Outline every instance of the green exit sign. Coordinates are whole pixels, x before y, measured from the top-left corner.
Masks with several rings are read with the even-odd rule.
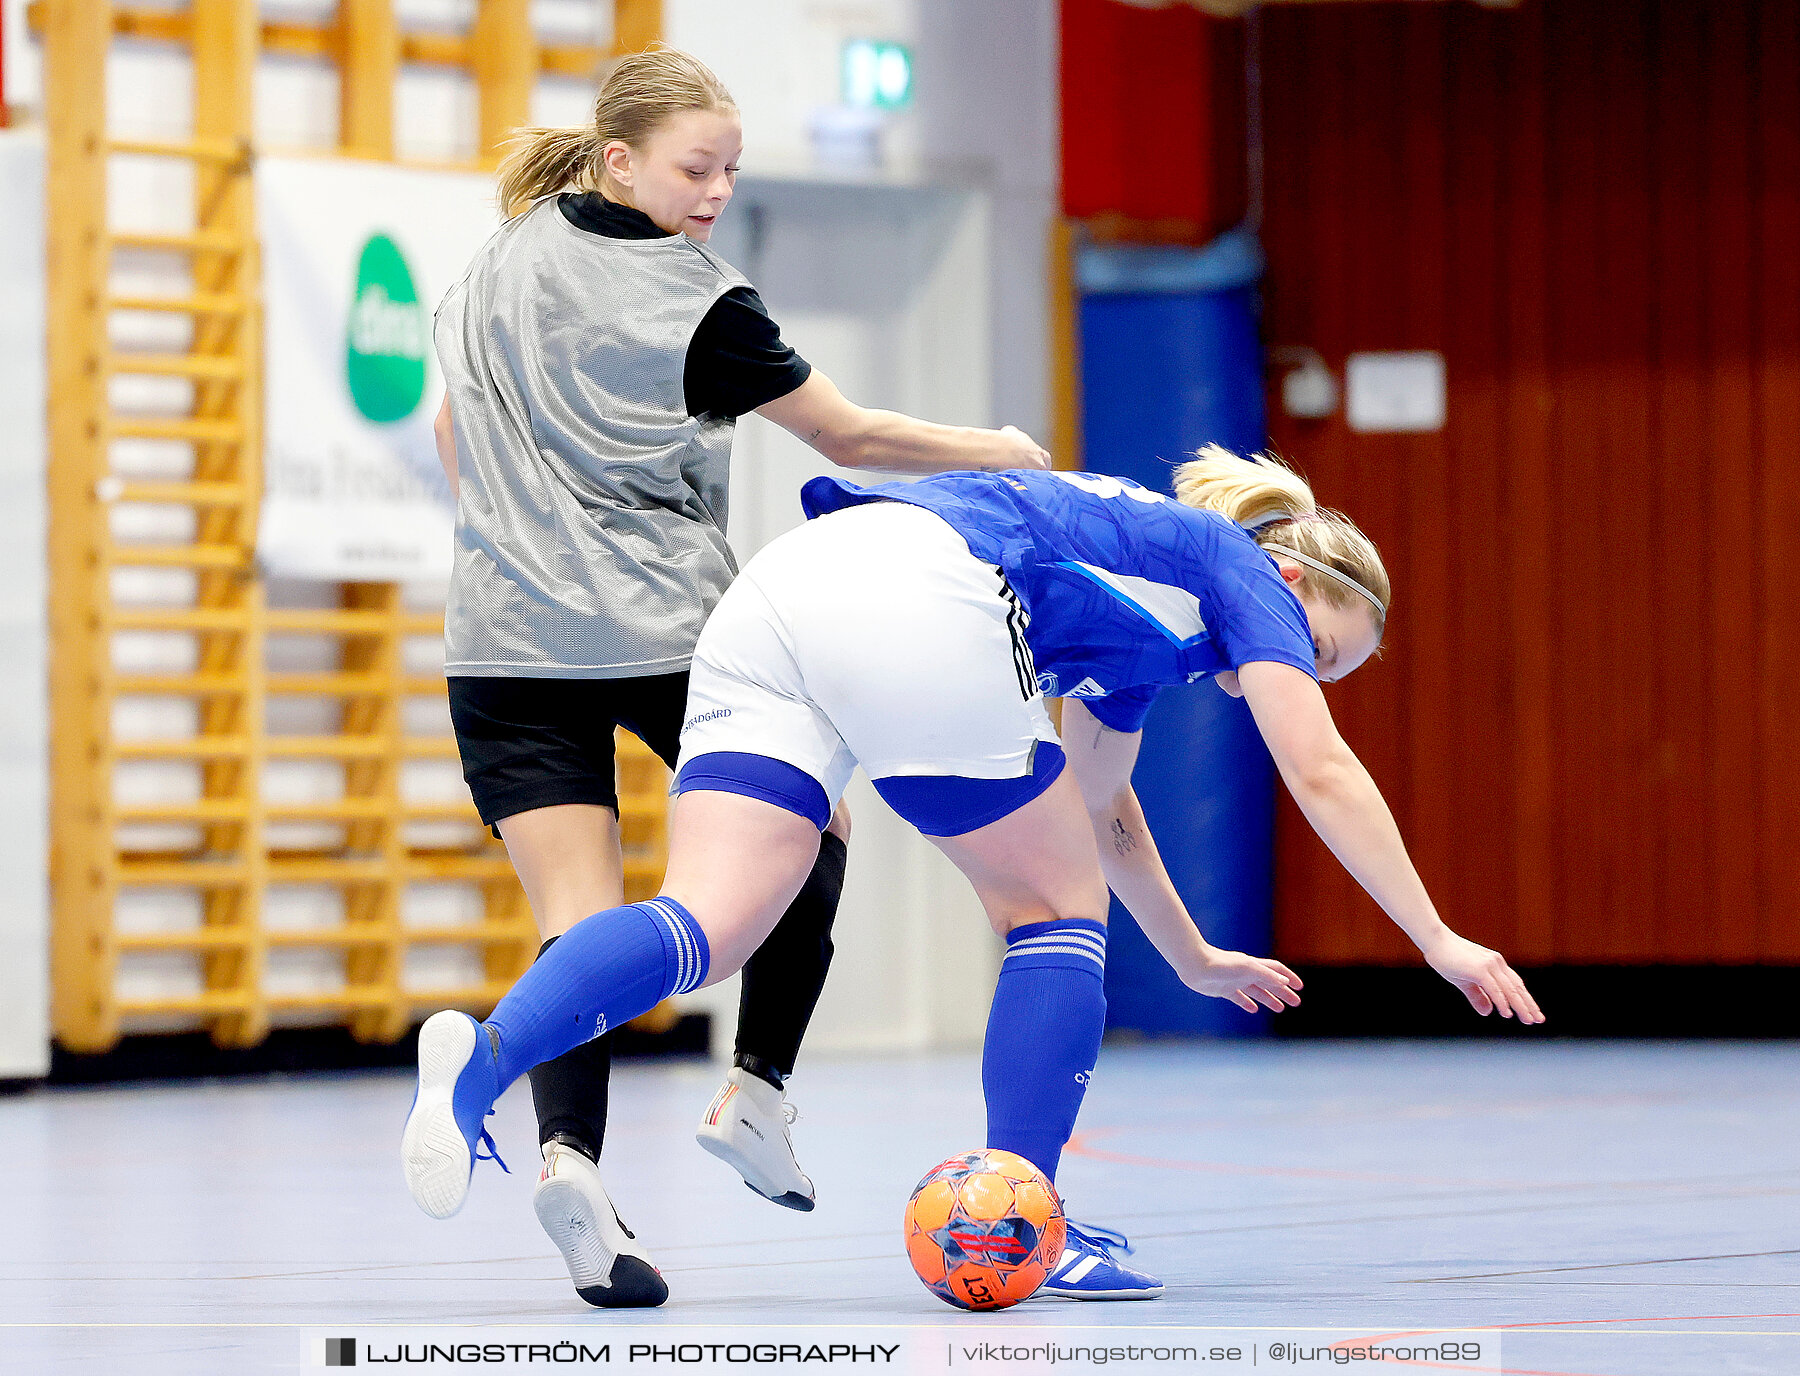
[[[902,44],[864,40],[851,40],[843,48],[843,101],[850,107],[894,110],[909,106],[912,96],[912,57],[909,49]]]

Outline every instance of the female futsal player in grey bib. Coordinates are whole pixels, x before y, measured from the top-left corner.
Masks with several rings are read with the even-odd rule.
[[[690,659],[701,627],[736,572],[725,534],[729,458],[736,417],[754,409],[845,467],[908,472],[1048,467],[1048,456],[1022,432],[942,426],[854,405],[788,347],[746,279],[704,246],[731,196],[742,139],[738,110],[716,76],[690,55],[661,49],[625,58],[602,85],[592,127],[524,131],[501,170],[501,201],[510,216],[439,306],[434,336],[447,388],[437,439],[460,511],[445,634],[451,709],[466,776],[482,819],[503,837],[547,946],[577,921],[624,900],[612,746],[615,725],[631,730],[672,766],[677,755]],[[700,1124],[700,1145],[738,1169],[752,1189],[788,1207],[811,1209],[813,1188],[793,1157],[782,1090],[829,965],[849,819],[835,816],[803,890],[745,970],[734,1067]],[[531,1072],[545,1162],[533,1203],[583,1299],[607,1308],[661,1304],[668,1291],[643,1247],[621,1223],[598,1178],[612,1038],[605,1035]]]

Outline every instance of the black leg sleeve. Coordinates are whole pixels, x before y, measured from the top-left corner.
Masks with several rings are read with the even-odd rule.
[[[847,854],[845,842],[828,832],[822,834],[819,856],[804,886],[767,939],[743,966],[736,1049],[738,1065],[767,1079],[791,1076],[801,1041],[820,995],[833,954],[831,932],[843,886]]]
[[[597,1162],[603,1145],[608,1108],[608,1092],[614,1034],[608,1032],[583,1044],[550,1061],[539,1064],[528,1072],[539,1128],[540,1145],[558,1135]],[[558,939],[553,936],[540,947],[539,958]]]

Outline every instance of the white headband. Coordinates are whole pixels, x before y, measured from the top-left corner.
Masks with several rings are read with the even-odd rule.
[[[1369,600],[1381,618],[1385,618],[1386,609],[1378,597],[1359,582],[1338,570],[1295,550],[1285,546],[1269,544],[1261,546],[1266,550],[1276,550],[1340,582]]]

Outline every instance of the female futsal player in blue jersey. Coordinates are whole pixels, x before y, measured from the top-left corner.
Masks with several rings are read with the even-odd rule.
[[[1301,980],[1281,962],[1210,947],[1189,917],[1160,860],[1129,781],[1145,711],[1161,688],[1210,678],[1245,700],[1299,808],[1349,871],[1478,1011],[1542,1022],[1536,1003],[1501,956],[1453,933],[1434,910],[1377,788],[1335,729],[1319,685],[1344,677],[1379,648],[1390,594],[1377,550],[1345,517],[1319,509],[1305,481],[1273,460],[1250,461],[1213,448],[1175,470],[1176,501],[1116,478],[1064,473],[954,474],[866,489],[817,478],[802,493],[811,522],[767,546],[725,594],[695,649],[665,884],[660,897],[583,919],[519,981],[485,1024],[457,1011],[437,1014],[421,1030],[419,1087],[402,1146],[409,1189],[427,1213],[446,1217],[461,1206],[491,1104],[520,1073],[677,993],[725,978],[755,950],[804,880],[838,796],[859,763],[891,807],[940,846],[970,879],[1006,946],[983,1054],[989,1145],[1022,1154],[1053,1177],[1100,1047],[1108,885],[1188,986],[1252,1010],[1297,1005]],[[1074,1229],[1044,1291],[1079,1298],[1153,1297],[1161,1284],[1115,1260],[1107,1240]],[[1060,738],[1043,706],[1046,691],[1067,699]]]

